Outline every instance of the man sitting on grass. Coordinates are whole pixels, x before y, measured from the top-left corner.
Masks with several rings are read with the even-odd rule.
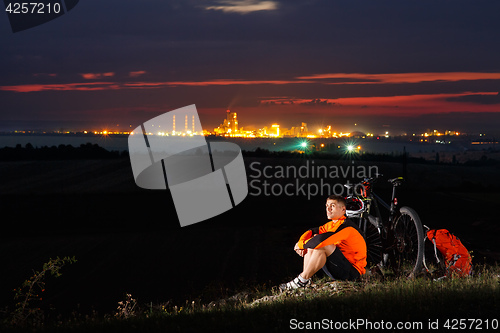
[[[303,270],[296,278],[289,282],[280,285],[280,289],[285,290],[295,289],[301,287],[305,287],[309,284],[313,275],[322,268],[325,273],[333,279],[342,280],[357,280],[365,271],[367,252],[366,243],[355,224],[345,216],[346,208],[346,202],[344,198],[340,196],[332,195],[327,198],[326,205],[326,212],[327,216],[331,221],[322,226],[311,229],[304,233],[296,244],[294,249],[300,256],[304,258]]]

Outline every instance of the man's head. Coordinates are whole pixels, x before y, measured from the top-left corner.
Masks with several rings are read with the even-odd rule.
[[[340,218],[345,215],[346,209],[346,202],[345,200],[342,196],[332,195],[327,198],[326,205],[326,211],[328,219],[335,220],[336,220]]]

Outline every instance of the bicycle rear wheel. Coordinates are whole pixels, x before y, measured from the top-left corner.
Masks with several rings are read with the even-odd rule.
[[[395,242],[392,251],[392,260],[391,265],[396,274],[405,276],[412,277],[421,272],[424,252],[424,234],[422,224],[418,215],[412,208],[407,207],[400,208],[400,214],[395,221],[393,230]]]

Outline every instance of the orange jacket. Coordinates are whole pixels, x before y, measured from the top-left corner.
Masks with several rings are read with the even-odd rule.
[[[335,245],[343,254],[350,263],[358,270],[361,275],[366,272],[367,254],[366,242],[355,224],[344,216],[340,219],[336,221],[331,221],[319,227],[308,230],[299,238],[298,247],[301,249],[305,249],[310,248],[314,249],[321,248],[328,245]]]

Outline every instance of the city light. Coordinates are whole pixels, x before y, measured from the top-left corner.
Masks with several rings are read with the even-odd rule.
[[[300,153],[306,153],[310,151],[312,147],[311,143],[307,140],[300,140],[297,145],[297,149],[294,149]]]
[[[307,123],[302,122],[296,126],[289,128],[285,128],[278,123],[273,123],[268,126],[256,129],[249,130],[240,126],[237,113],[230,110],[226,110],[226,117],[220,125],[212,131],[205,130],[196,132],[194,119],[186,117],[182,117],[182,129],[179,130],[179,120],[173,116],[172,121],[172,128],[167,130],[158,125],[151,126],[159,129],[153,132],[141,133],[146,135],[165,136],[190,137],[197,135],[209,136],[214,135],[219,136],[241,138],[301,138],[309,140],[297,144],[297,149],[303,151],[308,149],[325,151],[325,144],[314,141],[317,139],[338,139],[342,138],[355,139],[375,139],[379,140],[383,138],[390,139],[406,137],[411,137],[410,141],[427,143],[450,144],[451,139],[443,139],[443,137],[450,137],[467,136],[467,134],[459,131],[451,130],[428,129],[427,131],[418,133],[411,133],[391,134],[385,129],[378,134],[373,132],[368,132],[364,133],[359,131],[351,132],[336,131],[331,125],[320,127],[310,131]],[[91,134],[104,136],[117,135],[133,135],[133,131],[118,131],[107,129],[100,129],[102,130],[84,131],[80,133],[91,135]],[[351,142],[343,146],[346,153],[356,153],[361,151],[361,146]],[[26,131],[15,131],[23,134]],[[480,132],[479,136],[486,136]],[[354,126],[359,125],[355,122]]]

